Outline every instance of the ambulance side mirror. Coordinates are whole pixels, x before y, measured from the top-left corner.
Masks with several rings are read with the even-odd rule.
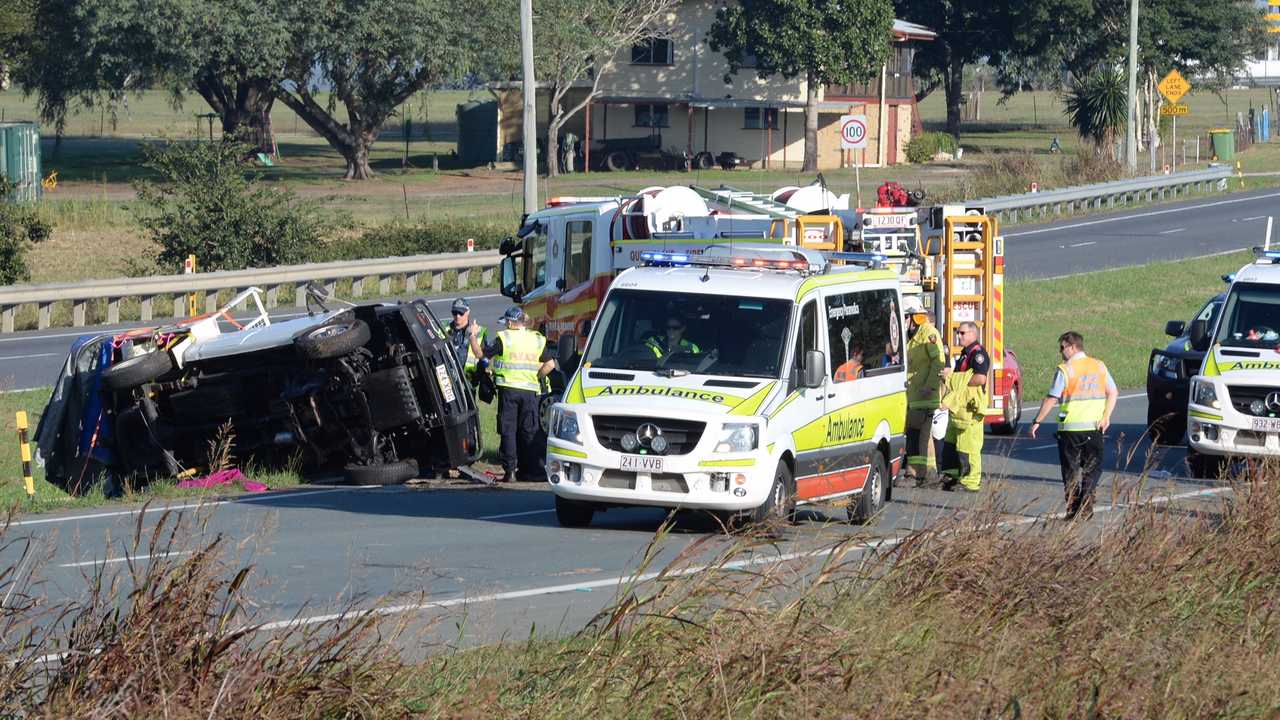
[[[810,350],[805,353],[802,369],[801,383],[803,387],[810,389],[822,387],[826,378],[826,362],[824,354],[820,351]]]
[[[567,379],[576,369],[578,357],[577,348],[577,336],[572,333],[565,332],[561,334],[558,339],[557,350],[557,358],[558,366],[565,375]]]
[[[515,260],[513,256],[505,256],[500,263],[500,291],[502,295],[508,297],[518,304],[523,298],[523,289],[519,281]]]
[[[516,252],[520,247],[520,243],[512,236],[506,236],[500,241],[499,250],[500,254],[505,255],[510,255]]]
[[[1196,319],[1190,325],[1188,331],[1188,336],[1193,348],[1198,351],[1202,352],[1207,351],[1209,344],[1209,340],[1207,326],[1207,321],[1203,319]]]

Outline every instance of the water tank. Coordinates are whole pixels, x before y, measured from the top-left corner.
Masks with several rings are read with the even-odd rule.
[[[497,101],[482,102],[474,100],[458,105],[456,110],[457,126],[457,154],[463,167],[472,167],[485,165],[496,160],[498,124],[497,119]]]
[[[14,188],[4,199],[20,202],[36,202],[42,197],[42,167],[39,128],[37,124],[30,122],[0,122],[0,175],[7,179],[6,185],[11,184]]]

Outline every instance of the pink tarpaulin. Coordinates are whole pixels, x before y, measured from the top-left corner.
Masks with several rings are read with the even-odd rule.
[[[178,483],[178,488],[211,488],[239,483],[246,492],[255,493],[266,491],[270,488],[263,483],[247,479],[239,469],[224,469],[203,477],[184,480]]]

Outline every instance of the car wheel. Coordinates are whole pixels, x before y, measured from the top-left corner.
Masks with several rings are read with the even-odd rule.
[[[1215,480],[1219,478],[1227,465],[1224,457],[1199,453],[1188,447],[1186,461],[1193,478]]]
[[[103,381],[110,390],[126,390],[157,379],[172,370],[175,365],[169,351],[157,350],[124,360],[109,367],[102,374]]]
[[[349,354],[369,342],[372,335],[367,324],[359,320],[331,323],[307,330],[296,338],[294,342],[299,356],[309,360],[322,360],[336,358]]]
[[[590,503],[570,500],[557,496],[555,498],[555,511],[558,522],[562,527],[571,528],[584,528],[589,526],[593,518],[595,511],[594,505]]]
[[[753,522],[761,524],[771,522],[787,524],[794,522],[796,508],[793,476],[790,469],[785,462],[780,461],[775,472],[775,476],[768,495],[762,504],[753,510],[751,518]]]
[[[877,516],[883,509],[887,500],[888,478],[888,473],[884,458],[879,451],[875,451],[862,492],[857,501],[849,506],[848,511],[850,522],[858,524],[865,524]]]
[[[1148,403],[1147,420],[1148,431],[1153,443],[1164,445],[1176,444],[1181,442],[1185,433],[1185,416],[1177,412],[1171,412],[1164,408]]]
[[[709,170],[713,168],[715,164],[714,156],[710,152],[704,151],[697,154],[694,159],[693,164],[698,170]]]
[[[629,159],[627,153],[622,151],[609,152],[605,159],[605,165],[608,170],[613,171],[621,171],[629,168]]]
[[[1019,425],[1022,413],[1020,389],[1017,385],[1012,385],[1005,399],[1004,422],[993,424],[992,429],[993,434],[1000,435],[1012,435],[1016,433]]]
[[[418,466],[416,462],[411,460],[370,465],[363,465],[349,464],[344,469],[345,478],[349,484],[361,486],[368,485],[396,485],[404,483],[418,475]]]

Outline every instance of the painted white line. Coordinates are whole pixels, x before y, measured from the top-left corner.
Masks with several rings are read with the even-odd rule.
[[[1239,221],[1241,222],[1248,222],[1260,220],[1264,219],[1268,216],[1252,216],[1254,217],[1244,218]]]
[[[121,562],[144,560],[155,558],[158,559],[188,554],[195,552],[187,549],[186,551],[177,551],[152,555],[142,555],[130,557],[110,558],[103,560],[93,560],[81,562],[61,564],[59,567],[68,568],[74,567],[95,566]]]
[[[1108,223],[1125,221],[1181,212],[1200,210],[1206,208],[1280,197],[1280,192],[1246,198],[1239,198],[1224,200],[1184,207],[1174,208],[1118,217],[1114,217],[1082,222],[1070,225],[1049,227],[1019,232],[1005,233],[1005,237],[1012,237],[1039,234],[1092,226]]]
[[[1068,245],[1068,247],[1073,248],[1083,247],[1092,245],[1096,245],[1096,241],[1089,241],[1087,242],[1082,242]]]
[[[1175,228],[1170,230],[1160,231],[1159,234],[1171,234],[1183,232],[1187,229],[1185,228]]]
[[[544,509],[540,510],[525,511],[478,517],[476,520],[491,520],[540,514],[552,513],[555,509]]]
[[[17,355],[9,356],[0,356],[0,361],[7,360],[17,360],[39,358],[43,357],[62,356],[64,353],[38,353],[36,354]]]
[[[1026,448],[1026,450],[1033,451],[1059,447],[1056,442],[1051,444],[1042,445]]]
[[[143,512],[150,513],[216,506],[233,503],[242,504],[277,499],[303,497],[313,495],[352,491],[364,488],[352,486],[348,487],[294,492],[279,492],[268,495],[258,495],[212,501],[150,507],[143,511],[138,509],[44,518],[16,521],[9,524],[11,527],[54,523],[133,515]]]
[[[1117,401],[1139,398],[1145,398],[1147,393],[1143,392],[1141,393],[1135,393],[1124,395],[1120,395],[1117,397]],[[1021,406],[1023,411],[1038,409],[1040,407],[1040,403],[1036,403]]]
[[[1093,269],[1078,272],[1052,276],[1029,278],[1018,278],[1030,282],[1049,281],[1076,277],[1086,274],[1109,272],[1145,267],[1147,264],[1135,264]],[[1172,258],[1164,260],[1153,260],[1149,262],[1170,262],[1219,257],[1233,254],[1251,249],[1247,247],[1242,247],[1223,251],[1188,257]]]

